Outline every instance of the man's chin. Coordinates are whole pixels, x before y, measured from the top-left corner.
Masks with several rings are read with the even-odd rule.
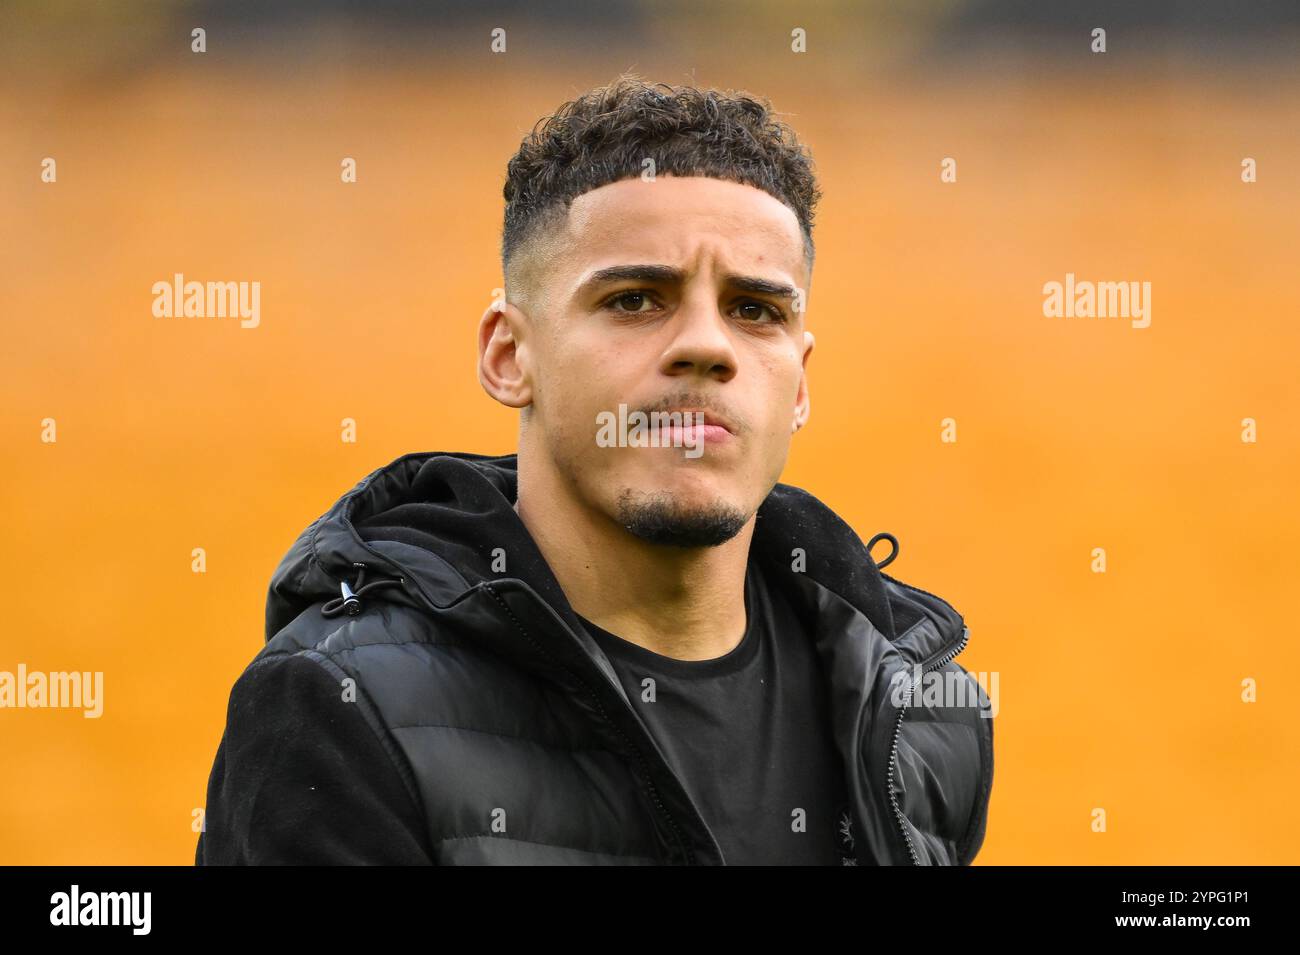
[[[626,487],[620,494],[617,504],[617,520],[633,535],[649,543],[665,546],[685,548],[718,546],[734,538],[748,522],[750,515],[741,508],[723,498],[715,496],[703,501],[668,491],[638,492]]]

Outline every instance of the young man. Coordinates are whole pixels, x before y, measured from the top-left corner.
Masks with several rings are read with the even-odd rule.
[[[211,779],[196,863],[576,864],[969,864],[982,844],[992,779],[992,730],[988,698],[972,687],[966,701],[937,700],[919,687],[937,672],[965,677],[955,658],[969,633],[947,602],[883,575],[857,534],[807,492],[778,483],[793,436],[810,415],[806,368],[815,341],[803,323],[813,260],[812,213],[819,194],[805,149],[750,96],[645,84],[628,76],[564,106],[529,135],[508,167],[503,255],[506,294],[486,310],[479,327],[479,379],[492,398],[521,411],[517,456],[413,453],[371,473],[302,534],[271,580],[264,648],[236,683]]]

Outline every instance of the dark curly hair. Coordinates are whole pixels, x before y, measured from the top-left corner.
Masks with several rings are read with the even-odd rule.
[[[508,163],[504,195],[506,205],[501,250],[503,268],[508,276],[515,254],[535,236],[564,218],[573,199],[600,186],[641,175],[645,158],[653,158],[656,175],[707,176],[751,185],[775,197],[795,212],[803,233],[805,262],[810,273],[814,257],[812,230],[815,205],[820,197],[811,158],[790,127],[774,119],[770,103],[741,92],[647,83],[634,74],[625,73],[609,86],[598,87],[561,106],[554,114],[539,121]]]

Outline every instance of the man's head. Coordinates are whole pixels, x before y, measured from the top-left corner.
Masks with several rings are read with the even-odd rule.
[[[780,477],[792,435],[809,415],[805,365],[814,343],[803,322],[813,262],[812,217],[819,194],[808,156],[787,127],[773,119],[768,106],[744,94],[651,85],[627,77],[582,96],[537,125],[509,163],[502,251],[506,295],[486,311],[480,326],[480,380],[490,395],[521,410],[520,468],[548,469],[548,485],[654,543],[691,547],[721,544],[740,532]],[[610,440],[609,422],[637,424],[636,414],[675,411],[703,412],[726,428],[662,430],[649,446]]]

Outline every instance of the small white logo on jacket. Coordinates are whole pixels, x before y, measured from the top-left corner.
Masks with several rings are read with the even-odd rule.
[[[854,850],[855,842],[853,835],[852,815],[849,807],[846,803],[841,809],[839,813],[836,826],[837,848],[841,857],[841,865],[857,865],[856,855]]]

